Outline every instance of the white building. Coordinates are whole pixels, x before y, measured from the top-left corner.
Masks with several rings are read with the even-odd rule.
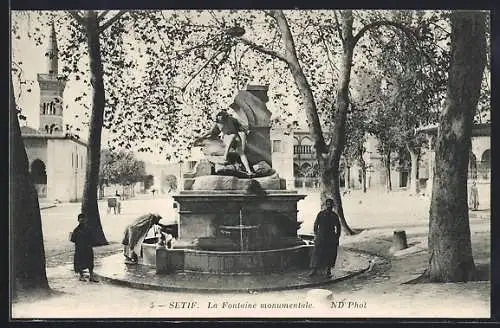
[[[41,199],[65,201],[76,201],[82,199],[85,177],[86,155],[87,154],[86,143],[70,133],[64,128],[63,97],[66,82],[58,74],[58,52],[55,29],[53,25],[47,51],[47,71],[38,75],[38,80],[40,87],[39,128],[35,129],[27,126],[20,127],[29,163],[30,174]]]

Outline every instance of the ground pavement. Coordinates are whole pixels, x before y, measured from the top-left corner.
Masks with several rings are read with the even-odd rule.
[[[427,259],[428,199],[412,197],[403,192],[362,194],[354,192],[344,198],[344,208],[351,227],[364,230],[355,236],[345,236],[340,240],[343,248],[361,251],[381,256],[367,272],[350,279],[318,287],[293,290],[250,293],[196,293],[142,290],[113,285],[102,282],[94,284],[78,281],[71,270],[72,256],[72,245],[67,240],[67,234],[75,225],[79,206],[75,204],[64,204],[42,211],[42,217],[47,257],[47,273],[51,287],[58,293],[48,298],[24,298],[12,305],[12,318],[50,318],[145,317],[162,318],[229,317],[298,317],[303,318],[326,317],[338,318],[361,317],[427,317],[472,318],[489,317],[490,303],[489,261],[490,257],[490,223],[489,212],[485,208],[471,215],[471,232],[475,262],[484,281],[454,284],[403,284],[419,276],[426,267]],[[98,264],[100,258],[120,251],[120,242],[125,225],[147,209],[173,219],[174,214],[169,197],[125,201],[122,215],[106,214],[105,203],[101,204],[102,224],[110,245],[95,249]],[[299,203],[299,218],[304,221],[301,232],[309,233],[320,201],[318,195],[311,195]],[[406,231],[410,248],[395,254],[388,254],[392,236],[395,229]],[[323,291],[331,292],[333,297],[329,300],[322,296]]]

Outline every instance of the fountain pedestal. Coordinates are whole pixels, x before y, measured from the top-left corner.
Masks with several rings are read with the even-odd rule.
[[[242,225],[228,226],[222,225],[224,226],[220,226],[220,233],[227,236],[234,242],[238,243],[240,246],[240,251],[247,251],[251,248],[255,248],[254,243],[257,238],[258,238],[256,234],[259,226],[255,225]]]
[[[227,190],[197,191],[183,191],[174,196],[179,213],[179,238],[175,245],[174,249],[170,249],[167,267],[173,271],[190,271],[220,274],[252,274],[283,271],[308,268],[312,247],[297,236],[297,202],[305,197],[295,191],[279,190],[268,190],[265,197],[249,194],[243,191]]]
[[[249,250],[263,250],[296,245],[290,245],[290,241],[297,238],[297,202],[305,197],[295,191],[279,190],[267,190],[266,196],[262,197],[236,190],[214,190],[210,191],[192,190],[181,192],[173,197],[177,204],[179,215],[179,238],[181,247],[189,247],[189,243],[201,238],[225,238],[221,233],[221,227],[242,225],[259,227],[255,242],[249,245]],[[243,218],[243,222],[240,222],[240,214]]]

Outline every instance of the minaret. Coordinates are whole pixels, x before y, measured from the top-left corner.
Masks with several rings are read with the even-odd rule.
[[[56,33],[54,23],[51,23],[51,31],[47,48],[45,53],[47,66],[47,73],[38,73],[38,80],[40,88],[40,120],[39,129],[42,133],[53,134],[61,134],[64,132],[63,127],[63,94],[66,82],[62,77],[58,75],[58,51]]]

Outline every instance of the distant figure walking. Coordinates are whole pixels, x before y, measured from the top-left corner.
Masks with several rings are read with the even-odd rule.
[[[478,189],[475,181],[473,181],[471,187],[470,186],[469,199],[469,208],[470,208],[475,211],[476,210],[478,209],[479,203]]]
[[[88,220],[85,214],[82,213],[78,215],[78,225],[71,234],[70,240],[75,244],[74,265],[74,271],[79,274],[79,281],[86,281],[83,270],[88,269],[89,273],[89,281],[94,282],[99,282],[94,277],[93,270],[94,266],[93,241],[93,235],[89,225]]]
[[[314,232],[315,236],[314,243],[314,248],[311,263],[312,270],[309,276],[315,276],[318,272],[318,270],[325,270],[326,277],[331,275],[331,268],[335,266],[340,235],[341,233],[341,227],[339,217],[333,210],[333,205],[334,203],[332,199],[327,199],[325,203],[325,209],[319,212],[314,223]]]

